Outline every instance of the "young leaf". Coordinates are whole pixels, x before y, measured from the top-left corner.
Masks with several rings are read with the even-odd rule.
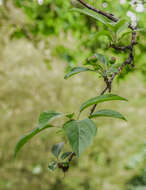
[[[120,41],[121,40],[129,34],[133,33],[131,32],[133,31],[127,31],[125,32],[124,32],[118,40]]]
[[[119,32],[123,30],[123,26],[125,30],[126,27],[127,28],[129,23],[128,23],[126,19],[121,19],[113,26],[113,30],[117,33],[119,30]]]
[[[54,171],[57,167],[57,162],[55,161],[53,161],[48,164],[48,169],[52,171]]]
[[[113,22],[110,22],[102,16],[98,14],[97,14],[91,10],[84,8],[85,9],[73,8],[72,11],[76,11],[77,12],[82,13],[95,19],[107,26],[114,24]]]
[[[39,117],[39,121],[37,122],[39,122],[39,126],[40,128],[46,126],[44,125],[48,125],[50,121],[51,121],[56,118],[63,116],[63,114],[55,111],[49,111],[47,112],[42,112]]]
[[[81,153],[85,151],[86,148],[90,145],[93,140],[94,136],[96,135],[97,129],[95,123],[91,120],[87,118],[87,119],[82,120],[72,121],[65,123],[63,128],[67,136],[71,147],[73,151],[74,152],[75,152],[77,156],[80,156]]]
[[[73,113],[65,115],[67,118],[72,119],[75,113],[73,111]]]
[[[119,71],[117,68],[113,66],[113,68],[112,66],[109,70],[109,73],[118,73]]]
[[[62,161],[63,160],[70,156],[72,153],[73,152],[64,152],[61,156]]]
[[[129,29],[128,28],[129,23],[127,22],[125,23],[120,27],[118,29],[116,32],[116,34],[119,38],[119,36],[125,29]],[[127,32],[127,31],[126,30],[126,32]]]
[[[54,156],[58,159],[58,158],[60,154],[62,149],[63,149],[64,143],[65,142],[63,142],[53,145],[51,151]]]
[[[101,36],[105,36],[111,41],[113,41],[113,38],[111,32],[107,30],[108,31],[102,30],[104,31],[101,31],[97,33],[97,37]]]
[[[81,112],[86,108],[94,104],[101,103],[102,102],[116,100],[127,101],[127,99],[126,99],[114,94],[106,94],[104,95],[97,96],[95,97],[90,99],[82,104],[80,108],[80,112]]]
[[[96,71],[102,71],[103,73],[104,69],[98,62],[97,64],[98,58],[97,60],[96,53],[94,56],[86,60],[87,61],[83,64],[86,65],[93,66],[95,72]]]
[[[45,125],[45,126],[41,128],[37,127],[35,128],[30,132],[20,138],[17,143],[15,148],[15,152],[14,156],[16,157],[16,156],[19,151],[24,145],[25,144],[33,137],[40,132],[45,129],[53,127],[52,125]]]
[[[107,117],[118,118],[126,121],[126,118],[121,114],[120,113],[113,110],[103,109],[104,110],[100,110],[96,112],[89,116],[89,118],[101,117],[104,116],[102,117]]]
[[[64,79],[67,79],[72,76],[81,72],[90,71],[94,71],[88,68],[82,67],[73,67],[75,68],[71,69],[71,71],[65,75]]]
[[[101,54],[96,53],[95,55],[98,61],[102,62],[106,67],[108,63],[108,62],[107,58],[105,58],[107,57]]]

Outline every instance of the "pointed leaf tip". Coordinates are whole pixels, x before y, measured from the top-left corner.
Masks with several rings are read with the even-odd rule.
[[[85,67],[73,67],[75,68],[71,69],[71,71],[66,74],[64,78],[65,79],[67,79],[76,74],[87,71],[94,71],[90,69]]]
[[[41,128],[37,127],[35,128],[30,132],[21,137],[18,141],[15,148],[14,157],[16,157],[18,152],[19,152],[22,147],[30,140],[31,140],[31,138],[38,134],[40,132],[44,130],[45,129],[53,127],[52,125],[47,125]]]
[[[49,124],[49,121],[50,123],[53,119],[63,116],[63,114],[55,111],[50,111],[46,112],[42,112],[39,117],[38,124],[39,122],[39,126],[40,128],[45,126],[45,125]]]

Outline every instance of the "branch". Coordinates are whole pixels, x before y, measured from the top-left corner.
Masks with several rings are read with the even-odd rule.
[[[129,47],[131,46],[117,46],[114,44],[110,44],[110,47],[118,51],[125,51],[131,48]]]
[[[121,47],[116,46],[113,44],[109,45],[113,48],[120,51],[124,51],[128,49],[130,51],[129,54],[128,58],[124,61],[118,69],[119,72],[114,72],[109,80],[107,76],[104,79],[104,80],[106,84],[105,88],[104,88],[100,94],[101,95],[102,95],[108,90],[110,93],[111,91],[111,89],[112,83],[117,74],[122,71],[125,66],[128,65],[132,65],[130,66],[134,67],[134,63],[133,65],[134,59],[134,55],[133,51],[134,49],[134,45],[136,45],[137,44],[136,39],[136,27],[135,27],[130,24],[128,27],[133,31],[132,33],[131,42],[129,46],[125,46]],[[113,14],[102,11],[88,4],[83,0],[76,0],[80,3],[85,7],[95,12],[104,16],[114,22],[118,22],[119,20],[119,18],[116,18]],[[69,164],[70,163],[75,155],[76,155],[73,151],[68,160]],[[97,105],[98,104],[94,104],[90,111],[90,115],[94,112]]]
[[[94,7],[85,2],[85,0],[77,0],[80,4],[89,9],[95,12],[104,16],[110,20],[114,22],[118,22],[120,19],[114,16],[113,14],[105,12]],[[131,23],[128,27],[133,30],[136,29],[134,26],[133,27]]]
[[[126,59],[118,69],[119,72],[115,72],[113,74],[109,80],[108,81],[104,81],[106,82],[106,86],[100,94],[101,95],[103,95],[108,89],[110,93],[111,89],[112,83],[117,74],[120,72],[122,72],[123,68],[127,65],[131,65],[131,67],[134,67],[134,62],[133,64],[134,60],[134,51],[133,53],[134,49],[134,45],[138,44],[137,43],[136,40],[136,32],[133,28],[133,30],[131,38],[131,42],[129,48],[130,50],[128,58]],[[94,104],[90,111],[90,115],[94,112],[97,105],[96,103],[95,106]]]
[[[106,83],[106,87],[104,88],[100,94],[101,95],[103,95],[108,89],[110,93],[111,91],[111,89],[112,83],[117,74],[122,71],[125,66],[128,65],[132,65],[130,66],[134,67],[134,63],[133,65],[134,59],[133,51],[134,49],[134,45],[136,45],[137,44],[136,39],[136,31],[133,29],[132,28],[133,32],[132,33],[130,46],[127,47],[129,47],[128,49],[130,50],[128,58],[124,61],[118,69],[119,72],[114,72],[110,79],[109,80],[106,76],[104,79],[105,83]],[[68,160],[69,164],[71,162],[74,156],[75,156],[77,155],[73,152],[72,152]],[[90,115],[93,115],[91,114],[95,111],[97,104],[94,104],[90,111]]]
[[[120,19],[118,18],[116,18],[113,14],[102,11],[88,4],[83,0],[76,0],[85,7],[95,12],[104,16],[114,22],[116,22]]]

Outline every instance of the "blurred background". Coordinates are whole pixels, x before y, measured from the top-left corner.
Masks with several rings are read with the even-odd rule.
[[[43,132],[27,143],[19,154],[16,160],[13,159],[14,148],[19,137],[26,133],[36,126],[38,117],[41,111],[56,110],[62,112],[69,113],[79,109],[80,104],[99,93],[103,89],[104,85],[101,79],[94,74],[88,73],[83,73],[68,80],[64,80],[64,74],[73,67],[82,65],[85,59],[95,53],[103,53],[110,57],[115,56],[120,63],[126,56],[109,48],[109,38],[102,32],[106,27],[91,18],[72,11],[71,7],[78,6],[75,1],[65,0],[0,0],[0,121],[1,125],[0,130],[0,189],[5,190],[9,189],[14,190],[24,190],[28,189],[35,190],[116,190],[146,190],[146,52],[146,17],[145,0],[120,0],[114,1],[104,0],[88,0],[87,2],[94,6],[106,11],[113,13],[118,17],[127,19],[137,23],[139,29],[137,38],[138,44],[135,48],[135,69],[126,68],[122,74],[115,81],[113,87],[113,92],[128,99],[128,103],[106,103],[106,107],[116,110],[127,116],[128,122],[111,119],[96,119],[96,123],[98,128],[98,133],[93,143],[87,151],[81,156],[79,160],[74,159],[70,169],[65,178],[60,171],[50,172],[47,168],[48,163],[53,159],[50,153],[51,145],[58,142],[62,139],[62,135],[57,135],[54,129]],[[125,44],[129,43],[130,36],[126,35],[120,43]]]

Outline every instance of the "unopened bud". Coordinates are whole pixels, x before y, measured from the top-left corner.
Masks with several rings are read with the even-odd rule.
[[[110,59],[110,63],[113,64],[116,62],[116,58],[114,57],[113,57]]]

